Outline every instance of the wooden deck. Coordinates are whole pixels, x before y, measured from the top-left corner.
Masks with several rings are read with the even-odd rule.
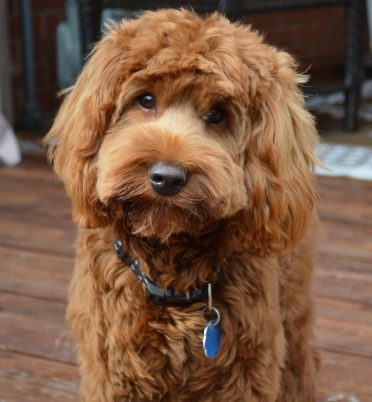
[[[55,178],[43,159],[39,157],[29,157],[17,168],[0,168],[0,402],[23,402],[76,401],[79,375],[74,360],[74,351],[64,323],[67,289],[73,263],[75,229],[70,220],[70,207],[62,186]],[[340,179],[323,179],[319,180],[321,200],[319,207],[322,226],[319,236],[318,255],[314,288],[317,308],[316,335],[323,362],[320,377],[319,400],[335,395],[344,394],[354,395],[362,402],[372,402],[372,184]]]

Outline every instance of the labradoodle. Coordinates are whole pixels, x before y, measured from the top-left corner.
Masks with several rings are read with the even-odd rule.
[[[311,345],[312,315],[310,288],[313,260],[313,235],[316,224],[313,167],[316,162],[312,149],[317,137],[312,117],[304,109],[303,97],[297,86],[306,79],[296,73],[296,63],[290,55],[264,43],[262,37],[249,27],[233,23],[217,13],[203,18],[190,11],[170,9],[146,13],[138,19],[111,26],[109,31],[95,47],[75,85],[69,90],[46,140],[50,158],[72,201],[73,218],[79,228],[76,263],[70,290],[67,317],[78,348],[81,376],[81,400],[87,402],[151,401],[248,402],[313,402],[318,359]]]

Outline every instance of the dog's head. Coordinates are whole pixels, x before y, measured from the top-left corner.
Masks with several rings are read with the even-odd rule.
[[[163,241],[178,233],[201,234],[222,221],[236,222],[231,228],[231,238],[252,252],[264,255],[281,252],[297,242],[303,232],[315,200],[312,178],[313,153],[312,145],[316,138],[312,117],[303,109],[303,98],[296,86],[303,79],[295,73],[295,62],[289,55],[263,43],[262,38],[248,27],[233,24],[217,13],[203,20],[192,12],[182,10],[164,10],[156,12],[149,12],[137,20],[127,21],[112,29],[96,46],[75,85],[68,92],[53,126],[46,138],[50,157],[72,200],[74,220],[82,227],[104,227],[122,219],[134,236],[156,237]]]

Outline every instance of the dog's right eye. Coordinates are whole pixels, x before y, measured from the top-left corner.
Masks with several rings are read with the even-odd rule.
[[[154,96],[150,94],[143,94],[145,95],[141,95],[138,99],[139,104],[144,108],[147,109],[152,109],[155,105],[156,101]]]

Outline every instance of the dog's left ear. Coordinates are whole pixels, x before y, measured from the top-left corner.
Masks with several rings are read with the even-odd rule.
[[[245,212],[250,252],[260,255],[279,255],[297,244],[303,235],[311,216],[316,200],[313,171],[316,160],[312,149],[317,140],[317,135],[312,117],[304,108],[304,98],[297,85],[306,82],[306,77],[296,74],[296,65],[292,57],[286,53],[272,49],[274,57],[269,79],[264,85],[253,115],[252,126],[248,135],[245,165],[245,176],[247,191],[251,198],[251,203]]]
[[[52,127],[44,140],[47,147],[49,159],[54,165],[55,171],[63,181],[68,194],[72,200],[73,216],[75,223],[84,228],[101,227],[108,224],[109,215],[99,200],[95,190],[96,176],[95,157],[103,137],[108,128],[115,109],[115,103],[122,84],[126,77],[126,66],[123,60],[125,56],[125,47],[130,45],[132,23],[128,23],[120,32],[120,38],[118,30],[113,29],[107,36],[96,45],[77,81],[73,87],[64,92],[66,96],[59,111]]]

